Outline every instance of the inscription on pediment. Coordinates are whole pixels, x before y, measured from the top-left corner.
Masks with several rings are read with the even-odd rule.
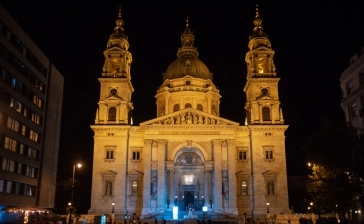
[[[206,116],[197,114],[190,112],[188,112],[183,114],[179,114],[175,116],[171,116],[164,119],[163,120],[159,120],[151,124],[154,125],[189,125],[193,124],[206,125],[226,125],[227,123],[221,119],[217,118],[213,118]]]

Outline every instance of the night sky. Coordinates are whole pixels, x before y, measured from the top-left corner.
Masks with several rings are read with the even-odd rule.
[[[59,154],[59,177],[71,178],[73,157],[81,157],[84,164],[83,170],[77,171],[76,178],[85,181],[90,181],[92,169],[93,133],[89,126],[94,123],[99,95],[99,84],[97,78],[101,76],[102,67],[104,62],[103,52],[110,35],[113,30],[118,12],[118,4],[122,4],[125,33],[129,36],[130,48],[134,60],[131,66],[132,83],[135,89],[132,98],[134,104],[133,117],[135,125],[156,117],[156,101],[154,97],[158,86],[162,84],[162,74],[176,58],[177,49],[180,45],[180,35],[185,27],[185,17],[189,16],[190,26],[195,35],[195,45],[198,49],[200,58],[214,74],[213,82],[219,87],[222,96],[220,107],[221,117],[244,124],[245,115],[245,94],[243,90],[246,80],[246,71],[245,56],[255,14],[255,4],[258,2],[264,30],[268,35],[276,54],[274,60],[278,75],[281,79],[279,87],[281,105],[285,121],[290,126],[286,133],[286,144],[288,175],[305,174],[305,155],[300,149],[308,137],[319,130],[322,119],[341,119],[343,115],[340,105],[341,95],[339,76],[349,65],[349,60],[364,44],[364,1],[355,0],[329,1],[312,0],[300,1],[233,1],[188,1],[149,1],[127,0],[123,1],[111,0],[106,1],[66,0],[2,0],[3,5],[63,75],[65,79],[61,139]]]

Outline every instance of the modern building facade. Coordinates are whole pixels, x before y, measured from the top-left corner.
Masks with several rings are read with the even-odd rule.
[[[58,149],[59,145],[63,90],[64,79],[60,73],[3,7],[0,4],[0,165],[0,207],[4,209],[9,208],[30,210],[54,207],[55,190],[57,171]]]
[[[172,207],[178,207],[179,212],[193,208],[196,212],[206,207],[209,213],[220,214],[266,216],[268,209],[272,214],[289,213],[286,166],[285,143],[285,131],[288,127],[284,122],[278,92],[278,83],[280,79],[277,75],[273,59],[275,54],[267,35],[263,31],[262,22],[257,9],[253,32],[250,38],[246,55],[247,75],[247,82],[233,85],[245,90],[247,98],[245,106],[247,113],[245,125],[241,125],[233,121],[220,117],[220,93],[213,81],[213,76],[208,67],[198,58],[199,54],[194,44],[195,37],[189,26],[188,20],[180,38],[182,43],[177,52],[177,59],[170,64],[163,75],[163,81],[155,94],[157,108],[156,118],[142,123],[137,126],[132,125],[131,112],[134,106],[131,96],[134,90],[131,79],[132,54],[129,50],[128,36],[125,34],[121,12],[117,18],[115,28],[111,35],[104,52],[105,60],[102,74],[99,80],[101,87],[95,122],[91,127],[94,132],[94,154],[91,205],[89,214],[109,214],[112,208],[116,215],[128,215],[135,213],[144,217],[150,217],[161,214],[172,215]]]
[[[362,131],[364,130],[364,69],[364,47],[356,53],[350,60],[350,66],[341,74],[340,81],[340,85],[342,92],[342,97],[341,106],[345,114],[345,118],[348,123],[352,126]]]

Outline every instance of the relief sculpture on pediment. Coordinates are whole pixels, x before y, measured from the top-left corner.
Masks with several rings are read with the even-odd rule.
[[[157,121],[151,125],[171,125],[175,124],[180,125],[189,125],[193,124],[216,125],[214,124],[221,125],[226,125],[227,123],[221,119],[212,118],[205,116],[196,114],[189,112],[186,113],[177,115],[173,117],[168,117],[162,120]]]

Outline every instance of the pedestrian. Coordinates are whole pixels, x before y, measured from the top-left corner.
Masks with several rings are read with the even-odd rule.
[[[166,224],[166,221],[163,217],[163,224]]]
[[[156,217],[154,222],[156,223],[154,224],[157,224],[157,219]]]
[[[288,220],[288,224],[291,224],[291,221],[289,217]]]

